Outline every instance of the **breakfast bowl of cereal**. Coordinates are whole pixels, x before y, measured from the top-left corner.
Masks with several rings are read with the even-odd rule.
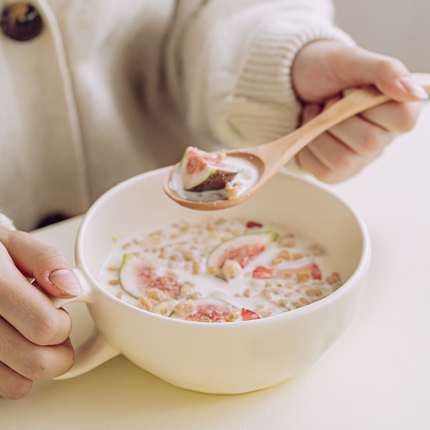
[[[147,371],[176,386],[201,392],[227,394],[242,393],[273,386],[306,370],[342,335],[354,315],[364,287],[370,260],[370,242],[367,230],[359,216],[344,202],[323,187],[291,174],[279,173],[257,194],[242,204],[226,210],[209,213],[191,210],[178,205],[164,195],[161,184],[166,168],[134,177],[114,187],[95,202],[86,215],[80,228],[76,245],[76,270],[85,292],[75,299],[64,300],[54,299],[57,306],[73,301],[85,301],[95,325],[92,335],[77,348],[75,365],[63,378],[77,376],[120,354]]]

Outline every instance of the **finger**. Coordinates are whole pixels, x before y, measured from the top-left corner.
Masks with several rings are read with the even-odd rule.
[[[69,297],[81,294],[83,290],[76,275],[63,255],[57,248],[46,245],[29,234],[24,232],[6,230],[0,228],[0,240],[4,245],[17,268],[25,275],[33,277],[41,287],[51,295],[57,297]]]
[[[347,88],[369,85],[375,85],[380,91],[396,101],[411,101],[424,100],[428,98],[427,92],[415,79],[404,64],[398,59],[374,53],[358,47],[352,47],[335,41],[321,40],[307,44],[298,54],[293,64],[292,73],[292,79],[295,90],[300,98],[308,102],[320,102],[335,94],[339,93]]]
[[[358,155],[345,145],[329,133],[325,133],[319,136],[305,148],[297,154],[296,160],[299,165],[320,180],[327,183],[333,184],[344,180],[358,173],[364,167],[380,155],[382,151],[367,155]]]
[[[399,102],[392,100],[374,108],[361,112],[359,116],[389,131],[400,133],[404,133],[410,131],[415,125],[424,104],[420,102]],[[343,97],[354,91],[354,89],[347,89],[343,91]]]
[[[302,108],[301,119],[301,124],[305,124],[311,120],[319,114],[322,110],[322,106],[316,103],[310,103],[306,105],[305,105],[303,109]]]
[[[297,155],[296,160],[300,166],[321,180],[329,181],[328,177],[333,175],[333,171],[346,169],[349,165],[349,161],[353,155],[349,149],[328,133],[324,133],[315,139],[303,150]],[[322,111],[328,108],[341,98],[340,96],[334,96],[327,100],[323,108],[320,104],[310,104],[306,105],[302,112],[302,120],[303,124],[307,123]]]
[[[354,116],[332,127],[329,131],[330,134],[357,154],[362,155],[370,155],[376,152],[378,153],[396,137],[397,133],[391,132],[359,116]]]
[[[300,151],[296,156],[296,161],[299,166],[304,170],[308,172],[323,182],[332,183],[330,179],[333,172],[318,159],[307,146]]]
[[[368,110],[361,113],[360,116],[365,119],[389,131],[397,133],[404,133],[410,131],[415,125],[423,105],[422,103],[417,102],[401,103],[392,101]]]
[[[63,342],[70,334],[72,326],[71,320],[69,316],[64,310],[56,309],[46,295],[33,286],[28,281],[15,266],[3,244],[0,243],[0,262],[2,262],[0,281],[0,315],[12,325],[24,336],[32,342],[41,345],[53,345]]]
[[[15,400],[20,399],[26,395],[30,390],[34,381],[21,375],[0,361],[0,396],[9,399]]]
[[[0,337],[2,341],[0,345],[0,361],[16,372],[25,377],[32,380],[43,379],[50,379],[60,375],[66,372],[73,366],[74,358],[74,352],[69,339],[58,345],[50,346],[44,346],[36,345],[25,338],[13,327],[4,319],[0,318]]]
[[[353,154],[349,154],[348,148],[358,155],[371,155],[375,153],[379,154],[381,150],[393,140],[397,133],[388,132],[388,130],[372,122],[367,120],[363,116],[356,115],[334,126],[328,130],[328,134],[336,139],[334,141],[326,137],[327,142],[332,142],[330,148],[334,149],[335,143],[339,143],[338,148],[340,160],[344,160],[349,161]],[[325,110],[342,98],[339,95],[328,100],[324,107]],[[348,164],[341,161],[341,165]],[[344,96],[350,91],[346,90]]]
[[[324,133],[316,138],[308,145],[308,149],[318,160],[322,164],[330,170],[343,172],[347,171],[353,167],[355,157],[357,156],[351,149],[329,133]]]
[[[396,101],[409,101],[424,100],[428,98],[427,93],[423,87],[416,82],[405,65],[400,60],[379,54],[374,53],[357,47],[353,49],[346,47],[335,52],[336,60],[336,64],[341,64],[335,72],[343,86],[340,90],[347,87],[369,84],[375,85],[380,91]]]

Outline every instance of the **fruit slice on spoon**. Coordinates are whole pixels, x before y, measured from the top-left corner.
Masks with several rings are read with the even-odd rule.
[[[355,90],[322,112],[310,121],[293,132],[275,141],[258,146],[239,150],[226,151],[227,160],[240,158],[254,165],[258,173],[256,181],[246,189],[241,191],[236,197],[223,200],[207,201],[197,201],[189,199],[177,192],[172,179],[178,166],[173,166],[163,181],[163,188],[168,197],[181,205],[191,209],[212,211],[232,207],[243,202],[264,186],[271,177],[303,148],[316,137],[342,121],[356,114],[381,104],[389,100],[387,96],[381,93],[374,86],[369,86]],[[411,77],[430,94],[430,74],[422,73],[414,73]]]
[[[223,189],[237,174],[238,170],[232,165],[223,160],[221,153],[208,153],[193,147],[187,147],[181,163],[181,176],[183,188],[187,191],[198,192]]]

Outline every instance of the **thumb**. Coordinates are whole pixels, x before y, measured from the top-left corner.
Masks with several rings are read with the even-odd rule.
[[[76,296],[82,293],[83,291],[79,281],[63,254],[56,248],[46,245],[34,237],[27,233],[18,231],[12,231],[0,228],[0,242],[4,245],[15,265],[24,275],[34,278],[39,286],[51,295],[57,297],[65,297]]]
[[[310,43],[300,50],[294,61],[291,73],[293,86],[299,98],[305,102],[316,102],[320,103],[333,96],[341,93],[348,88],[373,85],[390,98],[400,102],[423,100],[428,98],[425,89],[415,81],[406,66],[398,59],[371,52],[359,47],[353,47],[334,41],[321,40]]]
[[[336,54],[344,57],[338,60],[341,67],[337,68],[337,74],[340,82],[344,89],[348,87],[373,84],[384,94],[394,100],[402,102],[411,101],[424,100],[428,98],[427,92],[419,83],[414,80],[406,66],[399,60],[394,58],[374,53],[358,47],[347,47]]]

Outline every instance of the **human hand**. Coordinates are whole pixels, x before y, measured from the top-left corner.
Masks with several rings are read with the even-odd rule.
[[[422,106],[418,101],[428,97],[424,89],[413,81],[406,66],[397,59],[373,53],[357,47],[352,47],[333,41],[317,41],[305,46],[297,55],[292,68],[292,82],[298,96],[304,104],[302,112],[302,122],[306,123],[353,88],[373,84],[383,93],[390,97],[391,101],[361,113],[340,123],[318,137],[297,154],[296,159],[299,165],[320,180],[329,183],[337,183],[354,175],[383,152],[383,150],[397,135],[411,130],[415,124]]]
[[[39,286],[51,296],[66,298],[78,295],[83,291],[77,277],[60,251],[44,244],[29,234],[22,232],[8,230],[0,227],[0,396],[12,399],[19,399],[26,395],[31,388],[33,380],[53,378],[66,372],[72,367],[74,360],[74,353],[69,337],[72,325],[69,315],[62,309],[56,309],[46,295],[28,281],[27,278],[34,278]]]

